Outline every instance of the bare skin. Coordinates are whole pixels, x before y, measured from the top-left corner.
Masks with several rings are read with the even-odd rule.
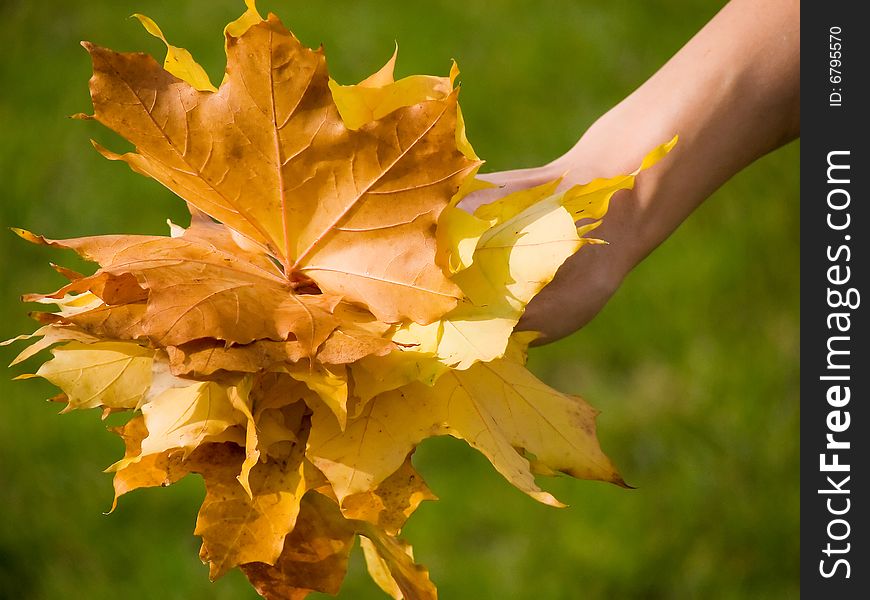
[[[562,188],[635,170],[647,151],[679,134],[679,142],[667,157],[640,176],[634,189],[617,193],[608,214],[594,235],[611,243],[586,247],[563,265],[553,281],[531,302],[517,328],[542,332],[540,343],[552,342],[583,327],[601,310],[629,272],[670,235],[705,199],[735,174],[754,161],[800,135],[800,95],[799,1],[795,0],[732,0],[651,78],[592,125],[568,153],[541,167],[480,175],[501,187],[470,195],[462,205],[469,210],[509,193],[565,176]]]

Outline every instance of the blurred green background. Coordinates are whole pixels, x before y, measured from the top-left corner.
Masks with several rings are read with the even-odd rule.
[[[507,485],[480,456],[452,438],[429,441],[417,452],[416,463],[441,501],[423,505],[404,532],[446,599],[798,598],[799,262],[798,144],[792,144],[751,166],[719,191],[631,276],[600,316],[580,333],[533,353],[531,367],[553,386],[582,395],[604,412],[598,421],[602,444],[637,490],[561,478],[543,483],[571,507],[562,511],[542,506]],[[721,2],[689,0],[540,1],[309,1],[266,2],[306,44],[325,43],[332,74],[341,82],[355,82],[381,65],[400,42],[399,75],[446,72],[453,57],[462,67],[462,101],[470,138],[490,170],[538,165],[564,152],[595,119],[649,76],[719,9]],[[203,490],[194,478],[164,490],[143,490],[124,498],[117,513],[105,517],[112,495],[110,476],[100,471],[122,454],[122,446],[93,412],[57,416],[58,407],[41,401],[55,393],[44,381],[11,382],[19,367],[0,377],[0,597],[12,599],[229,599],[257,597],[237,572],[211,585],[191,531]],[[91,136],[118,150],[126,146],[96,124],[68,121],[65,116],[90,109],[87,91],[90,63],[77,41],[84,38],[116,49],[162,53],[162,46],[126,16],[139,11],[157,19],[172,42],[188,47],[218,82],[223,65],[221,29],[244,8],[240,0],[91,0],[87,2],[6,0],[0,4],[0,226],[20,226],[55,237],[104,233],[164,233],[166,217],[184,223],[184,204],[158,185],[96,155],[87,141]],[[9,233],[0,233],[0,339],[34,329],[17,297],[24,292],[47,291],[61,284],[46,261],[78,266],[70,256],[30,246]],[[340,598],[382,598],[356,556]],[[8,363],[17,350],[0,348],[0,360]]]

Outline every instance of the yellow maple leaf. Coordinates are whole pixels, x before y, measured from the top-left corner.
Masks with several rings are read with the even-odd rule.
[[[409,456],[399,468],[376,487],[373,491],[347,496],[342,503],[341,508],[343,515],[349,519],[366,521],[378,526],[390,535],[397,536],[407,520],[423,501],[437,499],[420,475],[414,468]]]
[[[123,426],[112,430],[125,441],[125,457],[113,466],[108,468],[106,472],[114,472],[113,485],[115,492],[111,511],[114,511],[121,496],[131,491],[142,488],[168,485],[177,481],[188,474],[189,470],[184,465],[183,450],[177,449],[168,450],[161,453],[142,457],[141,442],[149,434],[142,415],[133,418]]]
[[[369,572],[380,587],[397,600],[437,600],[437,592],[425,568],[415,563],[411,547],[404,541],[384,533],[379,529],[365,523],[360,533],[364,536],[361,541]]]
[[[508,481],[538,500],[551,505],[561,505],[557,500],[537,486],[527,458],[517,448],[530,452],[551,469],[587,479],[599,479],[624,485],[620,476],[601,450],[596,437],[594,423],[597,412],[580,398],[563,394],[539,381],[511,356],[486,363],[479,363],[466,370],[449,370],[432,386],[415,383],[376,396],[368,402],[359,417],[350,421],[343,432],[323,414],[314,412],[307,455],[329,479],[339,499],[371,490],[399,468],[410,451],[422,440],[436,435],[449,435],[463,439],[484,454]]]
[[[162,392],[141,407],[149,435],[141,442],[142,455],[159,453],[171,449],[184,449],[187,455],[203,443],[213,441],[231,427],[244,422],[244,413],[240,414],[230,397],[240,394],[236,386],[227,388],[215,382],[199,382],[191,381],[186,387],[173,387]]]
[[[134,409],[139,407],[151,385],[152,366],[154,351],[130,342],[96,342],[88,344],[77,341],[73,341],[52,351],[55,357],[43,364],[36,374],[52,382],[64,391],[69,401],[67,409],[104,407],[120,409]]]

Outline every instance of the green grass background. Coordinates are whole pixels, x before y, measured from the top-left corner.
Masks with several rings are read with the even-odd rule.
[[[502,481],[483,458],[452,438],[429,441],[417,453],[416,462],[441,501],[423,505],[405,531],[420,561],[429,567],[443,599],[797,598],[798,594],[799,264],[798,144],[792,144],[751,166],[720,190],[632,275],[598,318],[580,333],[532,353],[531,367],[556,388],[581,394],[604,412],[598,421],[602,444],[637,490],[560,478],[544,484],[572,507],[561,511],[539,505]],[[332,73],[340,82],[355,82],[381,65],[400,42],[399,74],[446,73],[452,57],[462,66],[462,101],[470,138],[491,171],[540,164],[566,151],[591,122],[649,76],[717,11],[722,2],[679,0],[594,2],[590,0],[377,2],[265,1],[307,45],[325,44]],[[139,491],[124,498],[116,514],[104,516],[112,497],[110,476],[100,472],[121,454],[121,445],[93,412],[57,416],[58,407],[41,401],[55,392],[43,381],[11,382],[19,367],[0,376],[0,597],[6,599],[243,599],[256,597],[237,572],[211,585],[197,557],[198,540],[191,534],[203,486],[192,478],[168,489]],[[184,205],[162,187],[96,155],[87,141],[91,136],[118,150],[125,144],[93,123],[70,122],[65,115],[88,110],[89,60],[77,41],[86,39],[121,50],[163,51],[128,15],[141,11],[158,20],[171,40],[192,50],[217,81],[223,68],[221,26],[242,12],[242,0],[4,1],[0,11],[0,226],[19,226],[55,237],[105,233],[163,233],[167,216],[184,223]],[[32,330],[19,294],[56,288],[61,280],[46,264],[49,259],[77,266],[71,257],[29,244],[0,232],[0,338]],[[356,556],[340,598],[382,598]],[[1,348],[0,359],[8,364],[16,350]]]

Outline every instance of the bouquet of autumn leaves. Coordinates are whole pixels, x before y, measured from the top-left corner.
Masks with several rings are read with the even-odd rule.
[[[17,229],[27,241],[74,251],[100,268],[87,276],[56,267],[70,282],[54,293],[27,295],[25,301],[57,305],[58,311],[33,313],[42,325],[16,363],[54,345],[53,356],[35,373],[62,388],[66,410],[91,408],[132,414],[124,426],[112,430],[125,440],[126,455],[107,470],[114,473],[115,500],[133,489],[170,484],[191,473],[202,475],[207,491],[194,528],[213,579],[238,565],[264,598],[303,598],[312,590],[336,593],[344,577],[349,553],[359,535],[371,577],[391,596],[408,600],[436,598],[435,588],[398,533],[421,501],[435,498],[410,461],[416,445],[430,436],[451,435],[479,450],[508,481],[537,500],[557,507],[560,503],[536,484],[535,474],[557,474],[623,483],[594,436],[596,411],[578,397],[562,394],[539,381],[523,367],[531,335],[512,332],[526,305],[552,278],[562,261],[588,243],[615,191],[633,186],[634,173],[557,192],[559,181],[504,197],[469,214],[456,206],[465,195],[486,185],[474,177],[481,163],[467,140],[457,98],[455,65],[448,77],[413,76],[393,81],[394,58],[359,85],[343,86],[330,79],[322,51],[305,48],[273,15],[263,20],[250,0],[246,13],[226,27],[227,75],[218,89],[186,50],[170,45],[164,65],[141,53],[119,53],[86,43],[94,68],[91,92],[95,119],[135,144],[136,152],[119,155],[95,144],[98,152],[162,183],[187,202],[192,220],[186,229],[171,223],[171,236],[110,235],[55,241]],[[164,38],[153,20],[136,15],[150,33]],[[651,165],[670,148],[654,149],[642,167]]]

